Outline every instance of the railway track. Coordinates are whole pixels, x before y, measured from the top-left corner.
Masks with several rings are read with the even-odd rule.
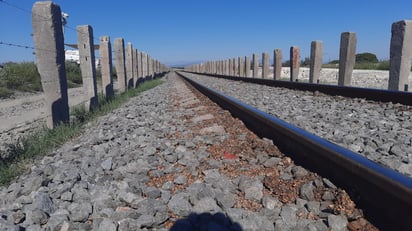
[[[397,103],[367,100],[363,98],[353,98],[323,94],[318,91],[301,91],[258,84],[249,84],[242,81],[233,81],[221,79],[204,78],[194,75],[193,77],[209,86],[241,100],[246,103],[328,140],[360,154],[374,161],[408,176],[412,178],[412,137],[410,132],[412,128],[412,113],[411,106]],[[410,97],[408,93],[400,93]],[[357,87],[358,92],[363,90]],[[393,91],[389,94],[398,94]],[[304,87],[305,84],[298,84]]]
[[[254,108],[231,97],[203,85],[193,80],[191,74],[178,72],[179,75],[201,92],[243,121],[247,127],[260,136],[272,139],[281,151],[291,156],[295,162],[331,179],[340,186],[346,189],[364,211],[367,217],[371,219],[374,224],[385,230],[407,230],[412,224],[410,209],[412,208],[412,179],[391,169],[382,166],[358,154],[334,144]],[[404,98],[410,97],[409,95],[397,94],[388,92],[386,96],[393,94],[392,98],[397,102],[403,102]],[[378,92],[367,90],[365,94],[370,95],[370,99],[380,99]],[[341,94],[348,94],[353,96],[353,92],[360,91],[360,89],[343,89]],[[308,89],[315,90],[315,85],[307,85]],[[298,88],[304,88],[301,83]],[[316,87],[317,91],[324,91]]]
[[[386,102],[399,103],[405,105],[412,105],[412,93],[399,91],[391,91],[379,89],[366,88],[345,86],[341,86],[325,84],[316,84],[285,81],[276,80],[259,78],[255,78],[234,76],[230,76],[204,73],[203,75],[219,78],[230,80],[241,81],[249,83],[252,83],[269,86],[285,88],[298,90],[315,92],[315,91],[335,96],[335,95],[353,98],[362,98],[375,101]]]

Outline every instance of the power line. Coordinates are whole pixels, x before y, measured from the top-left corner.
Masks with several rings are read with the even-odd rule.
[[[0,45],[5,45],[15,47],[23,48],[28,49],[32,49],[34,50],[35,48],[31,46],[23,45],[16,44],[10,43],[8,43],[0,41]],[[0,0],[1,1],[3,0]]]
[[[33,14],[32,11],[28,10],[16,5],[10,3],[4,0],[0,0],[0,3],[2,3],[9,6],[10,7],[17,9],[23,12],[31,15]],[[66,28],[73,31],[80,33],[85,34],[85,33],[79,31],[75,28],[71,27],[67,25],[62,25]],[[48,20],[49,19],[43,16],[44,15],[34,14],[37,16],[42,18],[46,20]],[[93,40],[99,42],[99,39],[98,39],[93,36]]]
[[[36,48],[31,46],[18,44],[11,43],[0,41],[0,45],[6,46],[15,47],[26,49],[36,50]],[[46,49],[37,48],[37,50],[46,51],[46,52],[55,53],[55,51],[54,50],[50,50]],[[83,57],[91,58],[91,56],[88,56],[80,55],[79,58],[85,58]],[[95,58],[104,59],[104,58],[99,57],[95,55]],[[67,47],[69,47],[66,44],[64,45]],[[33,53],[34,54],[35,54],[34,50]]]
[[[0,3],[2,3],[9,6],[17,9],[27,13],[31,14],[31,11],[28,10],[18,6],[12,4],[3,0],[0,0]]]

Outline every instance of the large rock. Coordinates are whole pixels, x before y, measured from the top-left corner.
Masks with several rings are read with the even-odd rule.
[[[41,192],[37,192],[39,193],[35,193],[33,197],[33,202],[34,206],[40,210],[45,212],[49,214],[51,214],[53,211],[54,210],[53,203],[49,195],[49,194]]]
[[[188,199],[188,195],[184,193],[180,193],[173,195],[168,204],[169,209],[174,213],[179,216],[185,216],[189,215],[192,209],[192,205],[189,203]]]
[[[194,204],[193,211],[197,213],[209,212],[214,213],[221,211],[214,198],[207,197],[203,197],[205,198],[202,198]]]
[[[328,218],[328,224],[330,229],[335,231],[343,231],[347,230],[347,227],[348,221],[346,217],[337,215],[329,215]]]
[[[89,216],[93,211],[92,205],[91,204],[87,202],[82,202],[84,203],[73,203],[68,206],[68,210],[70,213],[70,220],[76,222],[82,222],[86,221],[89,217]]]

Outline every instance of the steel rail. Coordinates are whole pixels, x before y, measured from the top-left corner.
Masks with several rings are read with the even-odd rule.
[[[282,81],[278,80],[257,78],[243,77],[223,75],[206,73],[200,73],[184,71],[186,72],[196,74],[205,75],[213,77],[258,84],[269,86],[286,88],[291,89],[297,90],[310,91],[314,92],[317,91],[326,94],[335,96],[336,95],[353,98],[363,98],[369,100],[375,101],[386,102],[399,103],[405,105],[412,105],[412,92],[397,91],[393,91],[380,89],[366,88],[346,86],[342,86],[322,84],[316,84],[300,82]]]
[[[412,226],[412,179],[393,170],[382,166],[360,155],[317,136],[246,104],[232,97],[223,94],[213,89],[204,86],[186,77],[183,73],[177,72],[185,81],[223,108],[230,111],[232,115],[242,120],[247,127],[259,136],[271,139],[283,153],[289,156],[297,163],[321,175],[330,179],[338,186],[344,188],[359,207],[363,209],[366,217],[375,225],[384,230],[409,230]]]

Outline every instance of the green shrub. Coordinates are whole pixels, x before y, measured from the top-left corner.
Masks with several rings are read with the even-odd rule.
[[[379,62],[377,66],[376,67],[377,70],[389,70],[389,60],[387,60]]]
[[[376,55],[372,53],[366,52],[364,53],[362,53],[356,54],[355,61],[357,63],[364,63],[362,62],[369,63],[378,63],[378,60]]]
[[[66,64],[66,77],[69,84],[70,82],[74,84],[81,85],[82,83],[82,79],[81,72],[79,64],[78,64],[74,62],[70,62],[66,61],[65,66]]]
[[[378,64],[376,63],[364,62],[360,62],[362,63],[355,63],[354,69],[370,70],[374,70],[376,69]]]
[[[125,92],[110,99],[105,99],[101,96],[99,96],[100,100],[98,107],[91,112],[86,111],[83,105],[75,108],[71,111],[71,117],[74,118],[70,123],[58,125],[53,129],[42,128],[30,135],[23,138],[14,144],[10,144],[7,151],[0,151],[0,186],[9,184],[14,178],[26,170],[34,157],[46,155],[52,149],[60,146],[65,142],[79,135],[84,128],[81,126],[86,122],[92,120],[97,117],[105,114],[119,107],[133,97],[137,95],[141,92],[152,88],[164,82],[160,79],[156,79],[143,83],[136,88],[132,88]]]
[[[10,62],[5,64],[0,73],[0,86],[8,89],[9,90],[27,91],[31,92],[36,91],[42,91],[41,79],[36,66],[33,62],[26,62],[18,63]]]
[[[13,93],[12,91],[4,87],[1,87],[0,85],[0,98],[9,98]]]

